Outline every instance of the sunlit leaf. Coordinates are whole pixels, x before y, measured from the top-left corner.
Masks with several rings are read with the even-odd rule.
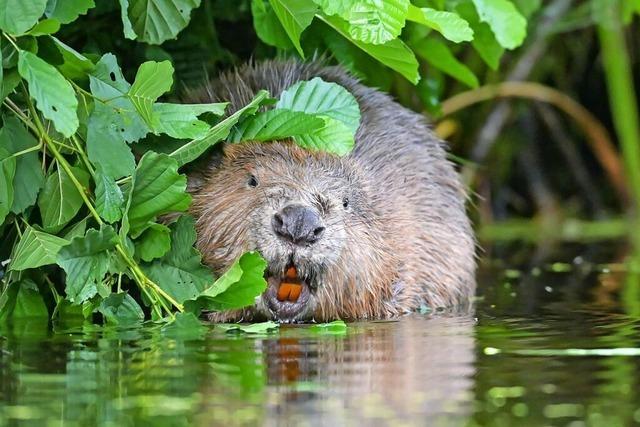
[[[9,266],[9,270],[19,271],[31,268],[35,268],[56,263],[58,254],[61,248],[69,243],[68,240],[37,230],[28,226],[14,249],[12,261]]]
[[[416,22],[429,27],[439,32],[447,39],[456,43],[473,40],[474,34],[468,22],[455,13],[451,12],[437,10],[429,8],[421,8],[411,5],[409,8],[409,19]]]
[[[204,137],[211,128],[206,122],[197,119],[197,117],[202,114],[208,112],[218,115],[223,115],[227,103],[199,104],[179,104],[155,103],[153,106],[153,113],[152,115],[153,123],[152,127],[155,133],[164,133],[174,138],[183,139],[196,139]]]
[[[460,3],[455,10],[468,22],[474,32],[474,37],[472,44],[474,48],[486,64],[493,70],[497,70],[499,66],[500,60],[505,50],[497,41],[494,34],[488,24],[481,22],[473,5],[469,0]]]
[[[330,117],[344,123],[354,134],[358,128],[360,119],[360,111],[358,103],[354,96],[343,87],[335,83],[326,82],[317,77],[307,81],[298,82],[281,93],[276,108],[297,111]]]
[[[325,122],[323,127],[307,134],[292,136],[297,144],[305,148],[315,151],[323,151],[333,153],[341,156],[349,153],[353,148],[355,144],[354,136],[354,132],[345,125],[344,123],[330,117],[324,117]]]
[[[117,236],[112,227],[107,225],[98,230],[92,229],[88,230],[85,236],[75,238],[66,246],[61,249],[57,258],[57,263],[66,271],[66,285],[65,289],[67,297],[71,302],[78,304],[92,297],[97,294],[97,285],[108,271],[110,259],[107,252],[115,247]]]
[[[417,83],[420,78],[418,70],[418,63],[412,51],[399,39],[395,39],[379,45],[369,44],[351,38],[348,32],[348,24],[343,20],[334,16],[323,18],[327,23],[356,46],[383,64],[396,71],[413,83]]]
[[[210,130],[204,137],[191,141],[172,152],[169,157],[176,159],[179,165],[181,166],[194,160],[202,154],[209,148],[224,139],[228,136],[233,126],[244,116],[254,114],[260,106],[268,97],[269,93],[261,89],[254,97],[251,102],[214,126]]]
[[[311,23],[318,8],[313,2],[306,0],[269,0],[270,3],[275,13],[294,46],[302,57],[304,57],[304,52],[300,44],[300,38],[303,32]]]
[[[472,0],[475,6],[481,21],[487,23],[490,27],[500,45],[507,49],[513,49],[521,45],[525,39],[527,24],[525,19],[516,8],[509,0]]]
[[[370,0],[356,1],[348,10],[340,14],[341,17],[349,22],[348,32],[353,39],[372,44],[383,44],[397,38],[405,24],[409,5],[409,0],[386,0],[382,1]]]
[[[129,90],[128,95],[131,101],[147,124],[153,127],[153,104],[157,99],[171,88],[173,81],[173,67],[170,61],[154,62],[156,61],[149,61],[142,64],[138,70],[133,84]]]
[[[222,329],[226,332],[243,332],[249,334],[262,334],[277,330],[279,328],[279,324],[270,320],[265,322],[256,323],[250,324],[240,324],[236,323],[232,324],[216,324],[216,328]]]
[[[233,132],[229,137],[229,141],[233,142],[246,141],[268,141],[290,137],[296,135],[308,134],[317,130],[323,127],[325,122],[322,118],[300,112],[280,109],[276,109],[257,114],[244,121],[235,128]]]
[[[0,29],[14,35],[21,35],[35,25],[39,18],[44,14],[47,4],[47,0],[0,0]]]
[[[74,91],[70,83],[59,73],[57,69],[32,53],[27,51],[21,50],[19,54],[18,69],[21,76],[27,81],[30,96],[36,100],[36,105],[46,118],[52,121],[57,131],[68,137],[75,133],[78,127],[79,123],[76,111],[78,104]]]

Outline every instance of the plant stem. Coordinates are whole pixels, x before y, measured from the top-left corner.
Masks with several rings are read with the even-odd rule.
[[[620,1],[611,6],[617,9],[611,13],[612,18],[610,22],[599,25],[598,30],[603,62],[608,88],[609,98],[613,121],[620,141],[626,173],[630,184],[633,197],[633,213],[636,223],[640,222],[640,125],[638,117],[638,108],[627,46],[625,41],[623,25],[621,21]],[[640,248],[640,234],[636,239],[636,248]]]

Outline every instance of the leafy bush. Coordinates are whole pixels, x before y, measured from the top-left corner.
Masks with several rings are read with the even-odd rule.
[[[274,101],[262,90],[248,105],[224,118],[226,103],[192,105],[157,101],[162,97],[171,98],[175,68],[181,82],[190,85],[201,83],[204,75],[190,72],[210,60],[217,65],[230,64],[234,54],[220,45],[211,17],[217,13],[232,22],[249,17],[248,2],[184,0],[121,0],[94,4],[94,0],[0,0],[2,120],[0,135],[0,257],[6,270],[0,300],[0,319],[33,316],[59,317],[75,314],[87,317],[99,312],[105,321],[115,323],[144,320],[146,306],[153,320],[168,319],[177,311],[219,310],[247,306],[267,286],[262,276],[266,264],[257,253],[246,253],[222,276],[215,279],[193,246],[196,239],[193,220],[185,213],[191,200],[181,168],[221,141],[269,140],[291,136],[302,147],[345,154],[352,148],[360,114],[356,102],[344,88],[315,79],[294,85]],[[420,82],[419,60],[473,88],[478,85],[477,76],[454,55],[458,43],[469,42],[489,67],[496,68],[505,49],[519,47],[526,34],[526,20],[509,0],[437,0],[412,3],[407,0],[372,1],[332,0],[252,0],[250,6],[253,26],[260,41],[251,53],[258,57],[281,55],[309,56],[324,51],[369,83],[386,88],[394,71],[415,85],[424,99],[437,97],[437,88]],[[518,0],[519,8],[529,10],[539,6],[539,0]],[[178,40],[172,41],[186,28],[199,7],[203,12]],[[113,16],[120,18],[123,37],[113,31]],[[161,216],[180,213],[169,225],[158,220]],[[324,96],[322,103],[308,101],[313,96]],[[122,69],[117,56],[128,65]]]

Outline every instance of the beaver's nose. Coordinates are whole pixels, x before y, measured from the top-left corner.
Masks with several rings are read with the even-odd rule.
[[[279,212],[275,214],[272,220],[272,226],[276,234],[281,238],[292,242],[301,245],[314,243],[319,240],[326,229],[319,214],[315,209],[301,205],[288,205]]]

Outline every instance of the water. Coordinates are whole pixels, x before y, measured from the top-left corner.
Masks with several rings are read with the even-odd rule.
[[[0,425],[69,426],[189,425],[202,426],[304,425],[315,426],[622,426],[640,424],[640,318],[628,313],[634,310],[618,303],[613,289],[630,276],[609,269],[585,267],[583,262],[568,264],[539,264],[541,268],[514,270],[489,266],[480,277],[482,297],[473,313],[412,315],[395,322],[374,322],[351,324],[345,333],[325,334],[290,326],[270,334],[254,335],[227,333],[211,327],[186,333],[152,325],[131,329],[103,329],[87,325],[55,325],[52,331],[39,322],[14,325],[0,330]]]

